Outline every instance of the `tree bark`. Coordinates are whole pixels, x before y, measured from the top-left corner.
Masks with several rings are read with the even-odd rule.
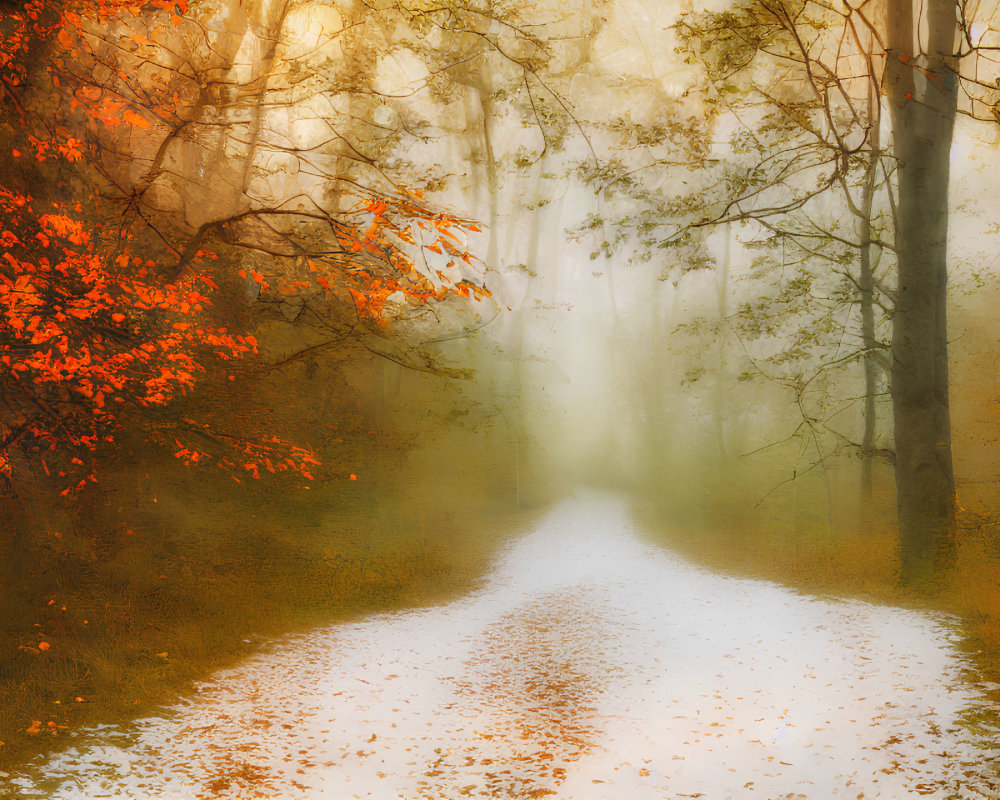
[[[727,389],[729,388],[727,371],[727,330],[729,279],[731,269],[732,249],[732,238],[731,223],[727,222],[723,227],[724,242],[722,259],[716,266],[716,283],[718,326],[718,346],[714,404],[715,430],[719,457],[722,462],[726,461],[728,455],[726,443]]]
[[[869,505],[873,498],[873,465],[877,428],[877,412],[876,403],[879,369],[877,361],[878,347],[875,331],[875,309],[874,304],[875,280],[874,276],[872,224],[873,205],[876,188],[876,174],[881,157],[878,115],[876,105],[878,98],[871,91],[869,99],[869,118],[872,128],[869,137],[868,159],[860,211],[860,245],[859,272],[860,306],[865,391],[863,416],[864,424],[861,453],[862,460],[861,499],[863,507]]]
[[[487,263],[493,269],[499,268],[499,184],[498,169],[492,133],[493,115],[492,82],[485,67],[481,73],[481,79],[477,88],[481,106],[484,159],[489,195],[489,215]]]
[[[954,483],[951,448],[946,320],[947,247],[950,153],[957,102],[957,79],[954,53],[958,30],[953,0],[926,0],[926,37],[922,48],[917,46],[921,21],[913,15],[913,0],[889,0],[887,7],[888,35],[887,84],[892,120],[894,149],[898,162],[898,201],[896,227],[898,270],[897,300],[893,318],[891,393],[893,403],[902,581],[909,585],[927,585],[946,556],[954,517]]]

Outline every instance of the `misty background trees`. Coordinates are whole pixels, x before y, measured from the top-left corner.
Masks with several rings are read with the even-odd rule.
[[[394,395],[405,371],[480,376],[459,390],[514,442],[528,441],[542,473],[574,469],[612,480],[635,480],[637,464],[682,465],[690,456],[707,477],[755,455],[767,463],[757,500],[802,475],[821,474],[830,520],[838,482],[858,464],[859,508],[876,504],[879,465],[893,464],[904,581],[924,582],[947,552],[955,517],[947,349],[949,173],[956,114],[992,123],[991,21],[981,10],[940,4],[926,11],[877,3],[741,2],[698,11],[636,2],[590,4],[405,3],[328,5],[311,3],[119,5],[51,18],[19,68],[8,106],[24,115],[9,135],[40,162],[22,177],[71,202],[91,192],[87,223],[102,232],[101,256],[172,282],[196,268],[223,290],[210,315],[259,339],[273,393],[301,367],[310,383],[334,364],[360,364],[352,354],[368,353]],[[181,451],[206,455],[218,438],[250,441],[262,431],[198,423],[200,447],[174,436]],[[305,407],[298,410],[321,427],[329,399]],[[73,156],[46,160],[60,146]],[[168,420],[153,424],[165,441]],[[7,436],[24,422],[13,414]]]

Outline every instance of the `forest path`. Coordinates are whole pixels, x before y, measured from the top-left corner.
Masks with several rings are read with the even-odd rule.
[[[373,798],[377,800],[550,797],[577,800],[661,800],[685,797],[786,799],[1000,797],[995,770],[999,752],[979,749],[959,715],[986,702],[962,677],[964,666],[946,618],[922,612],[803,596],[771,584],[713,574],[642,541],[630,522],[624,500],[610,495],[583,493],[561,504],[506,549],[479,590],[445,606],[381,614],[287,638],[235,668],[222,671],[166,716],[139,721],[129,732],[107,729],[83,733],[74,748],[40,767],[41,779],[21,781],[23,797],[82,798]]]

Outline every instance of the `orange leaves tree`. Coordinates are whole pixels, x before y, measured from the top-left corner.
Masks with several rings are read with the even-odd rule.
[[[0,49],[0,85],[3,89],[4,161],[8,178],[0,188],[0,474],[9,486],[17,468],[33,468],[48,474],[58,469],[63,495],[95,478],[91,457],[101,446],[112,445],[121,426],[143,420],[143,411],[162,406],[194,387],[209,359],[234,360],[257,350],[253,337],[208,324],[198,317],[210,302],[205,293],[218,289],[213,280],[192,271],[174,281],[159,280],[153,260],[131,254],[134,243],[128,231],[115,232],[113,247],[93,233],[104,229],[96,220],[96,198],[89,198],[87,213],[80,202],[71,204],[54,198],[67,193],[66,168],[83,157],[84,142],[37,112],[32,103],[36,82],[52,39],[65,33],[66,18],[52,5],[34,1],[3,20],[4,35]],[[306,450],[296,450],[285,466],[303,469],[310,458]],[[103,3],[93,11],[101,19],[114,11]],[[27,187],[37,187],[45,197],[33,197]]]
[[[385,167],[400,134],[370,121],[386,102],[374,88],[374,69],[358,71],[364,39],[350,33],[358,24],[329,9],[313,20],[309,4],[282,3],[256,8],[228,0],[189,7],[183,2],[85,1],[60,5],[37,0],[5,19],[0,69],[3,97],[0,157],[10,177],[0,189],[5,218],[0,240],[0,373],[4,404],[0,412],[0,470],[10,478],[19,459],[45,472],[56,462],[67,489],[94,478],[85,454],[115,442],[117,428],[138,428],[189,462],[211,460],[249,472],[295,470],[307,476],[315,458],[308,449],[289,446],[265,429],[255,440],[213,423],[174,418],[163,410],[205,377],[233,372],[222,363],[256,354],[257,344],[233,303],[250,301],[252,317],[275,309],[295,324],[314,325],[335,346],[359,327],[386,335],[387,322],[450,296],[462,304],[485,297],[481,268],[468,253],[474,223],[434,208]],[[316,108],[315,95],[335,78],[352,108]]]
[[[193,274],[175,282],[163,284],[150,280],[149,268],[155,265],[123,252],[110,263],[73,213],[58,205],[38,204],[25,194],[0,187],[3,228],[0,232],[0,388],[4,402],[0,416],[0,472],[9,477],[17,455],[36,455],[45,472],[50,471],[48,462],[84,464],[81,455],[114,441],[115,433],[129,413],[164,405],[194,386],[210,357],[223,360],[239,358],[256,350],[254,337],[205,324],[198,318],[215,283],[210,278]]]

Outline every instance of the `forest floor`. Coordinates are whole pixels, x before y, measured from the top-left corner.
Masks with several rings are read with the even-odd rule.
[[[720,482],[709,494],[695,489],[680,503],[647,489],[632,509],[649,539],[711,570],[729,575],[774,581],[789,588],[819,596],[848,597],[877,603],[946,613],[961,619],[962,645],[977,672],[998,688],[995,697],[1000,703],[1000,512],[995,506],[969,498],[970,509],[960,508],[949,551],[929,584],[916,588],[901,584],[896,520],[883,509],[894,509],[895,498],[890,480],[877,485],[874,499],[859,503],[857,497],[843,492],[832,507],[822,482],[800,482],[774,502],[753,503],[754,494]]]
[[[122,724],[170,703],[200,679],[255,652],[266,639],[381,610],[422,605],[466,591],[483,571],[515,518],[520,525],[529,512],[515,512],[510,497],[493,496],[465,477],[489,470],[462,468],[459,457],[438,454],[437,462],[450,457],[450,467],[431,463],[419,449],[407,450],[362,436],[343,457],[357,473],[357,480],[318,481],[307,487],[293,481],[235,483],[219,470],[195,472],[175,463],[152,462],[102,476],[95,490],[101,497],[75,520],[32,520],[28,531],[7,540],[0,568],[0,598],[5,611],[0,626],[0,772],[16,774],[27,757],[68,747],[73,733],[89,725]],[[478,519],[490,514],[496,523],[485,530]]]
[[[940,613],[806,595],[770,583],[714,573],[648,543],[618,496],[582,492],[558,505],[506,547],[477,588],[460,598],[418,608],[391,610],[274,639],[250,659],[218,672],[171,708],[134,722],[76,730],[61,754],[38,760],[8,786],[20,798],[246,798],[259,796],[450,800],[466,797],[660,800],[668,796],[792,798],[796,800],[919,796],[945,798],[999,797],[997,710],[985,686],[972,680],[955,618]]]

